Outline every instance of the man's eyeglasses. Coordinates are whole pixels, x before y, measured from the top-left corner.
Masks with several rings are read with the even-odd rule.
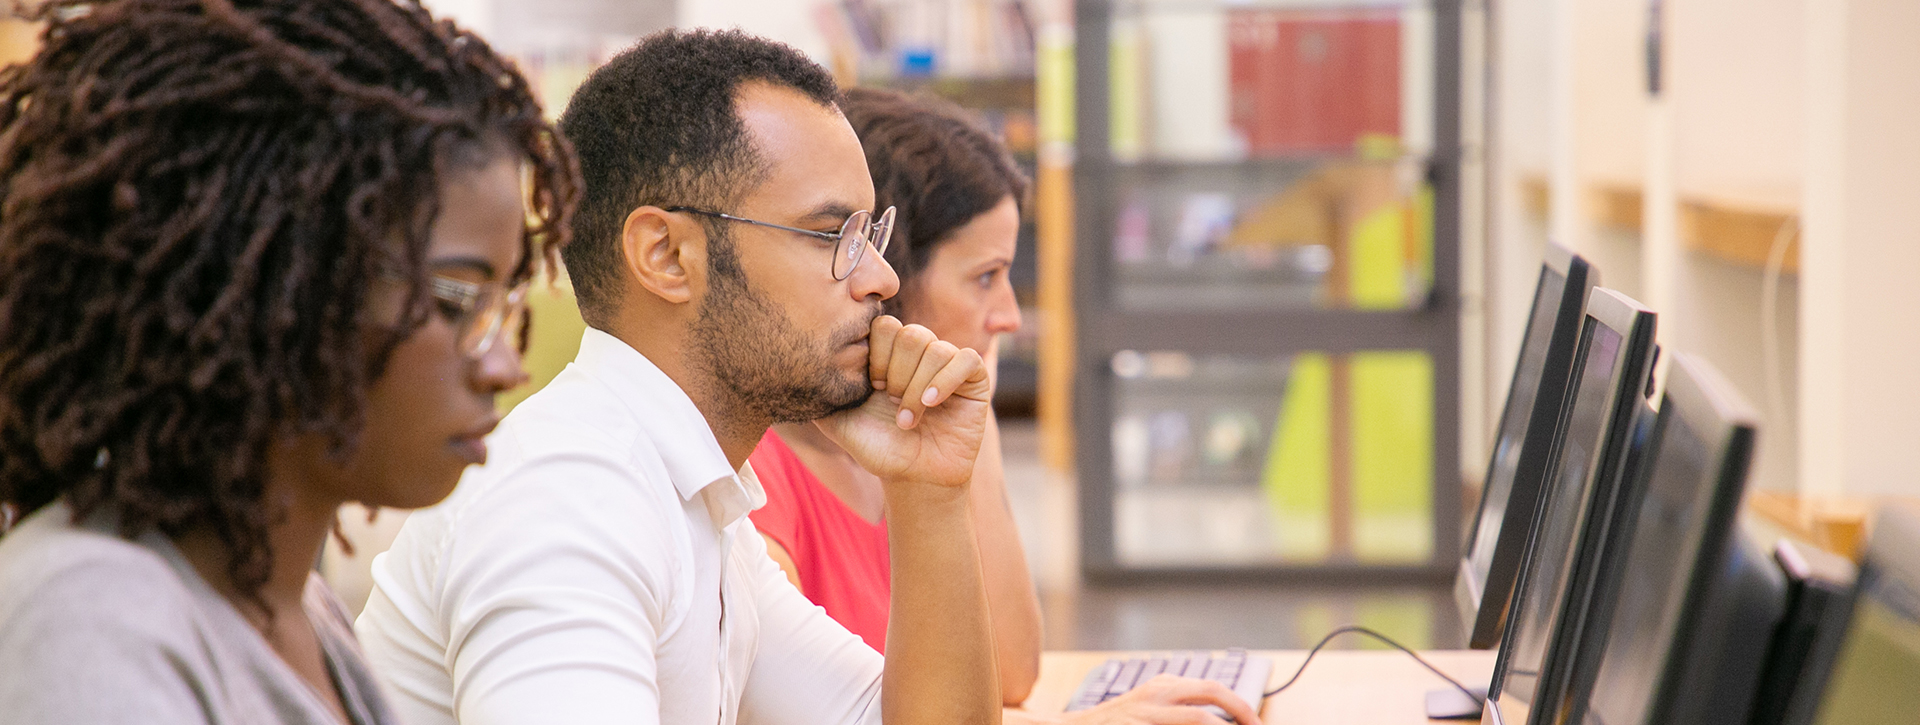
[[[527,295],[531,282],[526,280],[513,288],[470,282],[434,275],[430,279],[430,294],[460,333],[458,349],[469,358],[478,359],[486,355],[501,337],[521,334],[527,308]]]
[[[895,207],[888,207],[875,219],[870,211],[857,211],[847,218],[837,233],[824,232],[769,223],[708,210],[685,206],[675,206],[664,209],[668,212],[685,212],[709,216],[733,222],[738,222],[787,231],[835,242],[835,249],[831,271],[834,281],[845,280],[860,263],[868,247],[874,248],[877,254],[884,255],[894,227]]]

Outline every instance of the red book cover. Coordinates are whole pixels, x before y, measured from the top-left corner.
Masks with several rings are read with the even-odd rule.
[[[1234,11],[1229,20],[1230,121],[1251,156],[1351,151],[1362,135],[1381,134],[1398,138],[1400,131],[1401,70],[1400,22],[1395,11],[1255,11]]]

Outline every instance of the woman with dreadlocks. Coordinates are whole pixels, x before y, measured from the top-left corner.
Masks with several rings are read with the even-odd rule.
[[[543,118],[522,77],[483,43],[406,0],[118,0],[51,3],[40,53],[0,73],[0,495],[26,517],[0,541],[0,721],[45,723],[391,723],[340,607],[310,570],[343,502],[418,508],[444,498],[467,465],[484,461],[494,393],[519,382],[524,284],[561,243],[577,188],[571,154]]]

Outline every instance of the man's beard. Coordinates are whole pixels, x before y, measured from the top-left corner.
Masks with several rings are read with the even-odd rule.
[[[851,378],[832,363],[836,352],[866,336],[878,309],[869,317],[819,336],[809,336],[777,305],[751,290],[724,231],[709,235],[710,286],[690,330],[690,359],[710,371],[724,405],[740,413],[759,416],[781,423],[807,422],[862,405],[873,392],[864,369]]]

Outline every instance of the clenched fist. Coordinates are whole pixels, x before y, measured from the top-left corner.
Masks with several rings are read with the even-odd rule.
[[[867,470],[886,482],[913,481],[963,488],[972,477],[990,409],[991,384],[984,361],[978,353],[938,339],[926,327],[902,324],[897,318],[882,315],[873,321],[869,339],[869,375],[876,392],[864,405],[817,421],[816,425]]]

